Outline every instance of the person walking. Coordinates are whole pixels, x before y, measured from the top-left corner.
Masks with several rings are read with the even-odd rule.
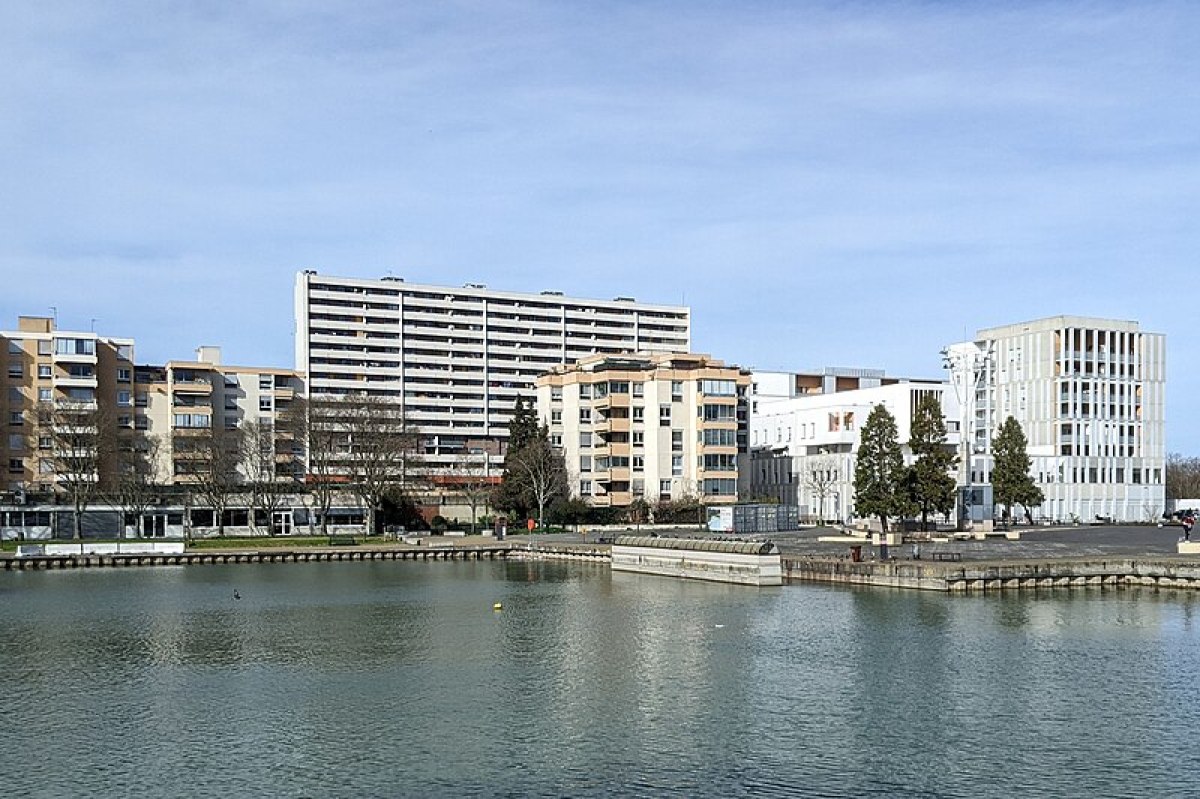
[[[1190,533],[1195,523],[1195,518],[1193,514],[1189,512],[1183,517],[1182,522],[1184,533],[1183,541],[1190,541]]]

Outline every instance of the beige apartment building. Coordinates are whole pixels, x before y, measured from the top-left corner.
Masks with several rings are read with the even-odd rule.
[[[574,492],[591,505],[625,507],[638,498],[653,503],[696,495],[707,504],[736,503],[741,492],[747,452],[747,390],[750,383],[749,372],[702,354],[653,354],[591,355],[570,366],[559,366],[537,380],[537,406],[539,415],[549,426],[552,442],[563,451]]]
[[[690,312],[686,307],[644,304],[624,296],[608,301],[568,297],[554,290],[533,294],[491,290],[477,283],[458,288],[408,283],[398,278],[367,279],[337,277],[306,271],[298,274],[295,289],[296,365],[312,396],[363,392],[402,401],[406,418],[422,433],[425,463],[435,471],[452,471],[457,460],[469,453],[489,453],[489,465],[499,473],[511,415],[517,396],[533,397],[537,376],[593,354],[638,351],[653,353],[686,353],[690,348]]]
[[[0,462],[5,466],[0,485],[11,496],[27,492],[48,493],[57,490],[64,475],[54,465],[54,448],[62,446],[61,426],[84,424],[101,418],[116,428],[108,432],[132,431],[134,424],[134,340],[109,337],[90,332],[58,330],[54,318],[21,316],[16,331],[0,331],[0,347],[6,358],[0,393],[0,418],[4,423],[4,435],[0,442]],[[108,468],[108,464],[96,463],[98,469]],[[59,424],[59,431],[49,429]]]
[[[303,395],[303,380],[295,370],[277,368],[234,366],[222,364],[220,347],[202,346],[197,349],[195,359],[187,361],[170,361],[164,365],[139,365],[136,370],[136,428],[157,440],[158,472],[166,482],[183,485],[193,480],[189,460],[195,456],[185,441],[191,437],[211,434],[211,430],[245,430],[247,423],[256,423],[274,431],[278,479],[288,480],[300,477],[303,466],[301,445],[282,423],[296,398]],[[242,480],[251,480],[249,469],[244,460],[236,466]]]

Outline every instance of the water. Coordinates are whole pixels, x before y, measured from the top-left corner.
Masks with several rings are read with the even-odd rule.
[[[379,562],[0,573],[0,751],[5,761],[2,793],[14,796],[857,796],[1194,796],[1200,793],[1199,597],[1183,592],[1120,591],[974,597],[797,586],[760,590],[619,574],[581,564]]]

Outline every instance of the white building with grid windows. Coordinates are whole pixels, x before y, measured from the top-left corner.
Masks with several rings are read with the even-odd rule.
[[[1145,521],[1157,518],[1164,510],[1166,336],[1143,331],[1137,322],[1070,316],[1056,317],[980,330],[973,341],[950,346],[942,353],[961,407],[964,432],[960,483],[976,485],[990,483],[992,439],[1010,414],[1020,423],[1026,436],[1034,479],[1045,495],[1045,503],[1033,513],[1058,521],[1094,521],[1097,517],[1122,521]]]
[[[533,398],[537,375],[596,353],[685,353],[691,348],[690,313],[686,307],[640,303],[626,296],[606,301],[567,297],[553,290],[536,294],[496,291],[475,283],[458,288],[409,283],[397,278],[368,279],[335,277],[306,271],[297,275],[295,291],[296,331],[296,366],[313,395],[364,392],[401,399],[407,417],[423,434],[426,462],[434,470],[452,470],[457,459],[470,452],[489,452],[492,466],[499,468],[516,397]]]

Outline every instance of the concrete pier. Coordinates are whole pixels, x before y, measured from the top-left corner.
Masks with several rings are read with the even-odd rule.
[[[612,567],[614,571],[626,571],[719,582],[763,586],[783,584],[779,552],[773,543],[739,540],[669,538],[637,536],[621,536],[612,547]]]
[[[1081,587],[1143,586],[1200,589],[1200,559],[1164,557],[1073,559],[955,563],[916,561],[855,562],[841,558],[785,557],[782,564],[784,582],[809,582],[901,588],[950,592],[966,592]]]

